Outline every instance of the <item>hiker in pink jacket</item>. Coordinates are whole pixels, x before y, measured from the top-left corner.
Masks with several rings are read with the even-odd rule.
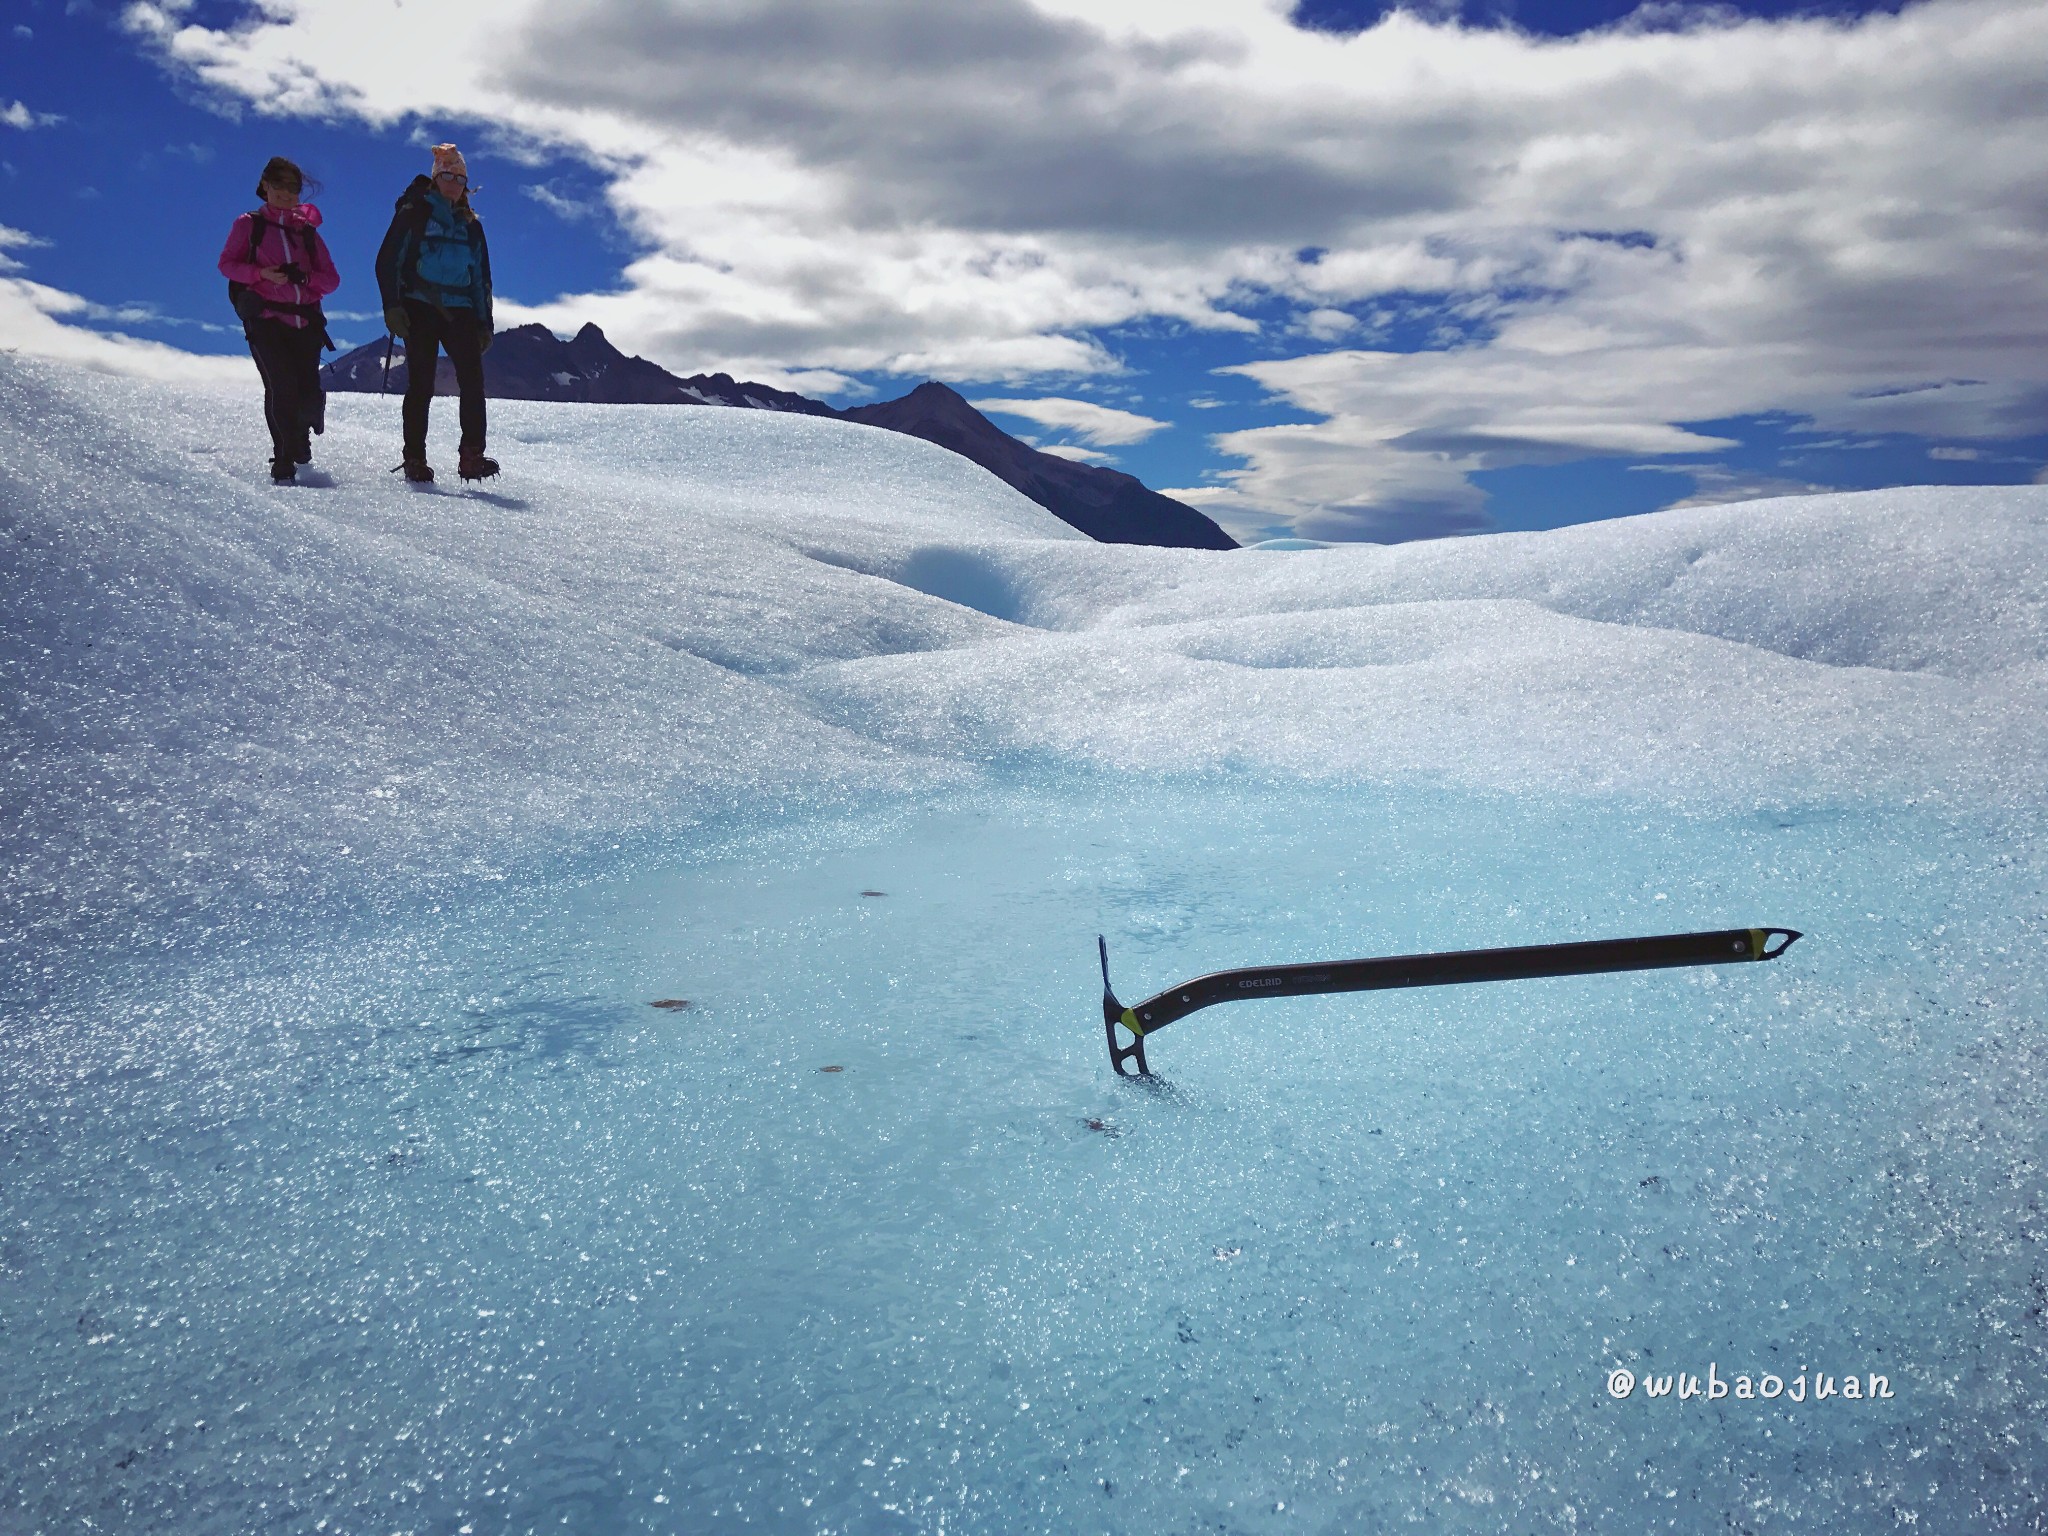
[[[265,412],[273,449],[271,476],[275,483],[293,482],[297,466],[311,461],[310,433],[324,431],[324,394],[320,379],[321,349],[332,349],[319,301],[338,287],[338,274],[318,229],[322,221],[318,208],[300,201],[306,180],[297,164],[276,156],[267,163],[256,190],[264,205],[237,218],[218,262],[265,387]]]

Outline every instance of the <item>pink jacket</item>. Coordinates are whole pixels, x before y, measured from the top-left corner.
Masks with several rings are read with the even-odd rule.
[[[235,222],[218,262],[219,272],[229,280],[249,287],[259,298],[291,305],[314,305],[338,287],[339,276],[318,229],[323,218],[315,205],[303,204],[282,214],[267,209],[241,215]],[[283,266],[294,261],[308,275],[305,284],[265,282],[259,275],[262,268]],[[298,329],[309,323],[304,316],[265,310],[262,314]],[[255,261],[250,259],[253,220],[260,220]]]

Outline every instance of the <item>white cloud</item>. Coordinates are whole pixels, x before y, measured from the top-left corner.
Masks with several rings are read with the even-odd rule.
[[[111,306],[66,293],[64,313],[95,324],[142,324],[161,323],[162,317],[154,306],[134,303],[116,306]]]
[[[188,327],[219,334],[239,333],[241,328],[203,320],[167,315],[152,304],[134,302],[112,306],[40,285],[30,284],[40,295],[38,302],[44,313],[65,316],[68,324],[82,321],[97,325],[156,325],[172,327]],[[38,247],[47,246],[48,242],[0,225],[0,248],[10,245]],[[12,261],[0,253],[0,271],[24,269],[21,263]]]
[[[1071,444],[1041,445],[1041,451],[1051,455],[1077,462],[1098,465],[1115,464],[1116,456],[1101,451]]]
[[[0,277],[0,348],[109,373],[191,383],[254,382],[254,367],[246,358],[203,356],[125,334],[87,329],[70,321],[107,317],[116,313],[81,297],[18,277]]]
[[[0,223],[0,273],[13,272],[23,270],[23,264],[8,254],[9,250],[47,247],[48,242],[27,232]]]
[[[0,123],[21,130],[52,126],[65,120],[59,115],[35,112],[18,99],[8,105],[0,106]]]
[[[442,0],[432,50],[410,46],[411,17],[345,0],[266,0],[256,21],[233,30],[197,25],[185,3],[134,5],[131,24],[192,81],[256,111],[403,123],[422,100],[504,142],[576,152],[611,180],[611,208],[647,250],[610,294],[568,295],[527,312],[553,325],[595,318],[624,345],[673,367],[751,375],[805,368],[1019,381],[1115,371],[1119,360],[1090,334],[1147,317],[1250,333],[1256,304],[1286,300],[1307,345],[1372,336],[1397,312],[1438,320],[1442,351],[1407,357],[1353,347],[1241,369],[1323,423],[1226,435],[1242,506],[1315,532],[1457,531],[1486,526],[1472,470],[1586,454],[1685,455],[1712,445],[1681,425],[1777,409],[1831,431],[1987,438],[2037,431],[2048,403],[2048,95],[2048,10],[2029,0],[1931,0],[1859,19],[1743,20],[1708,8],[1562,41],[1399,14],[1348,39],[1293,28],[1277,0],[524,0]],[[1338,319],[1369,307],[1362,334]]]
[[[1341,309],[1316,308],[1301,317],[1293,328],[1297,333],[1306,335],[1315,341],[1330,342],[1338,340],[1358,329],[1360,324],[1356,317]]]
[[[970,401],[978,410],[1030,420],[1048,428],[1071,432],[1087,444],[1099,447],[1138,444],[1167,427],[1172,423],[1082,400],[1059,397],[1036,398],[984,398]]]
[[[526,196],[565,220],[580,221],[594,218],[601,211],[589,203],[564,196],[545,183],[527,183],[519,189]]]
[[[849,399],[861,399],[876,393],[871,385],[829,369],[779,371],[776,378],[762,378],[755,381],[814,397],[833,396]]]
[[[1163,487],[1158,493],[1199,509],[1243,545],[1288,533],[1292,525],[1276,516],[1264,504],[1227,485],[1198,485],[1187,487]]]
[[[1689,471],[1696,477],[1694,491],[1659,510],[1668,510],[1756,501],[1770,498],[1816,494],[1828,491],[1830,487],[1796,479],[1702,465]]]
[[[1982,460],[1985,456],[1983,451],[1975,448],[1946,446],[1933,446],[1928,451],[1929,458],[1940,461],[1968,462]]]

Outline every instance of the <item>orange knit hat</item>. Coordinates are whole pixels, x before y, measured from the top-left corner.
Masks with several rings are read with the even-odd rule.
[[[438,176],[444,173],[452,173],[467,177],[466,161],[457,146],[451,143],[432,146],[433,166],[433,175]]]

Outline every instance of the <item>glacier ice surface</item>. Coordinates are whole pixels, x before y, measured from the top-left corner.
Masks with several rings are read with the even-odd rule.
[[[771,413],[494,405],[500,488],[419,496],[390,476],[396,402],[336,399],[315,485],[272,491],[248,394],[173,392],[0,357],[0,533],[8,779],[0,933],[0,1500],[25,1529],[863,1531],[1708,1528],[2024,1528],[2042,1512],[2044,857],[2039,834],[2047,488],[1897,491],[1690,511],[1551,533],[1388,549],[1186,552],[1093,546],[963,461],[909,438]],[[1105,932],[1125,998],[1219,966],[1756,923],[1811,935],[1778,965],[1247,1005],[1194,1015],[1155,1042],[1150,1088],[1110,1077],[1091,935]],[[1895,1397],[1855,1403],[1611,1398],[1608,1371],[1704,1373],[1884,1373]]]

